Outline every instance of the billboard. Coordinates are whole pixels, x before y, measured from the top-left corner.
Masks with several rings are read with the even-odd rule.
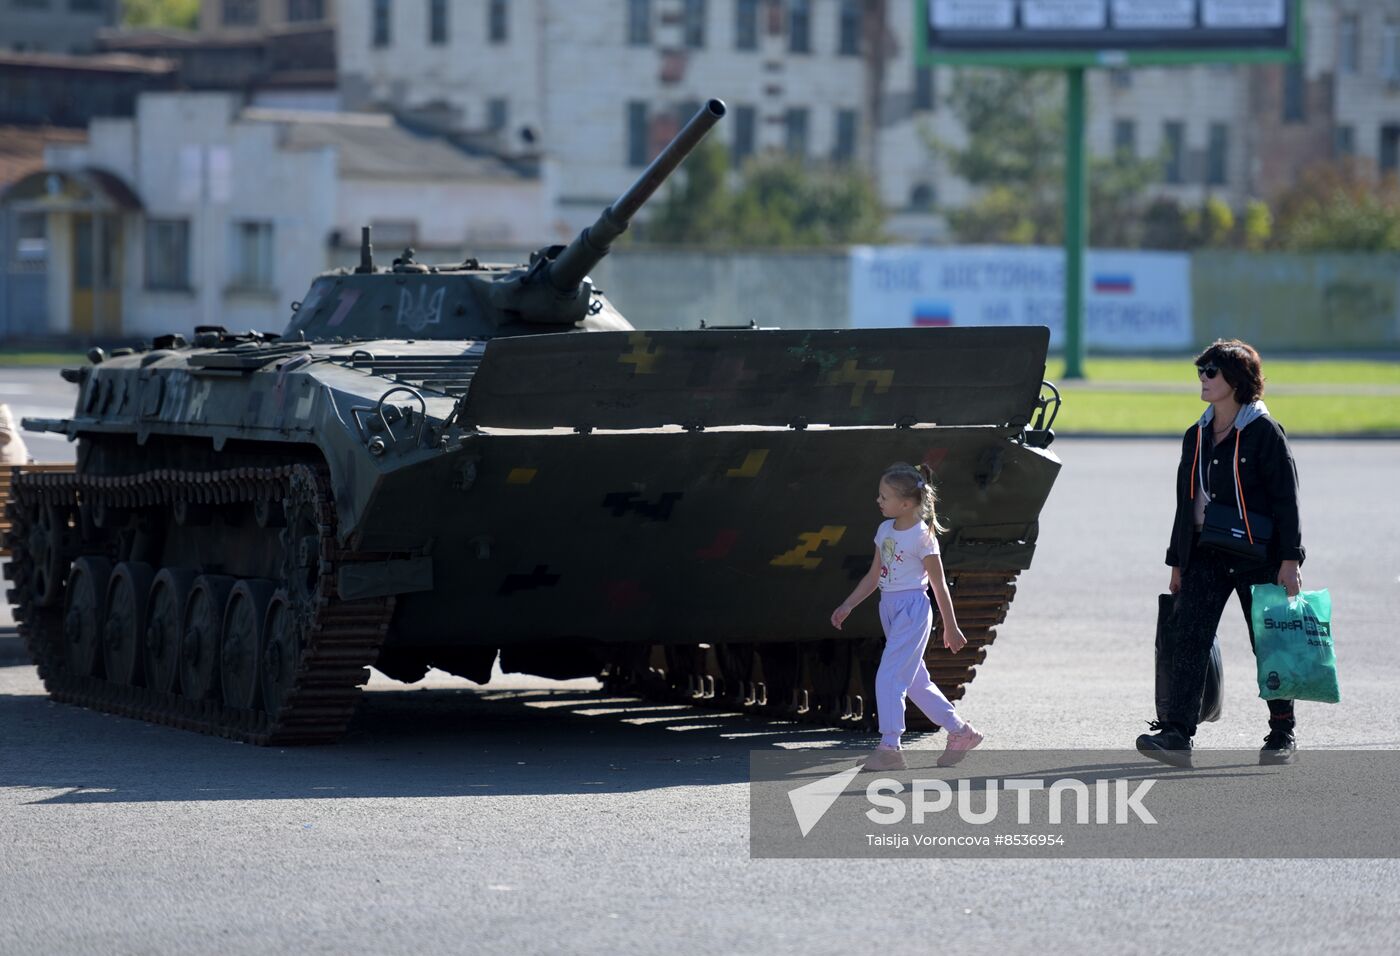
[[[850,325],[855,328],[1046,325],[1051,329],[1051,347],[1063,347],[1065,327],[1065,250],[1057,248],[1009,246],[938,247],[862,246],[850,250]],[[1086,257],[1084,300],[1084,335],[1089,347],[1119,351],[1185,349],[1193,346],[1191,260],[1188,254],[1132,251],[1089,250]]]
[[[1216,61],[1264,62],[1295,60],[1301,44],[1301,0],[917,0],[920,63],[982,63],[1073,66],[1170,64]]]

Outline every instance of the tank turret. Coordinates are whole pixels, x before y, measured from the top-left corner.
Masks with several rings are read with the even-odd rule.
[[[709,99],[631,185],[567,246],[553,245],[535,251],[526,265],[485,265],[474,259],[451,265],[428,265],[414,261],[414,251],[408,248],[387,270],[374,267],[369,229],[362,230],[360,265],[352,271],[340,270],[319,276],[295,313],[284,336],[312,341],[353,338],[487,339],[501,336],[561,331],[573,327],[590,330],[627,330],[631,327],[589,280],[588,274],[627,228],[633,217],[727,111],[721,99]]]

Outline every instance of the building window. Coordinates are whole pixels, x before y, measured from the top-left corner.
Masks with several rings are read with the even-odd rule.
[[[493,44],[504,44],[508,38],[508,21],[509,13],[508,0],[489,0],[488,9],[488,39]]]
[[[758,46],[758,29],[759,5],[758,0],[736,0],[735,9],[735,48],[741,50],[756,50]]]
[[[269,290],[273,288],[273,223],[264,221],[235,221],[231,225],[230,287],[242,290]]]
[[[1334,129],[1333,146],[1334,156],[1338,158],[1347,158],[1355,155],[1355,144],[1354,127],[1347,125],[1339,125]]]
[[[651,13],[651,0],[628,0],[627,7],[627,40],[629,45],[638,46],[650,45],[652,37]]]
[[[1283,80],[1283,99],[1282,118],[1284,123],[1297,122],[1304,122],[1306,118],[1306,94],[1305,77],[1302,64],[1293,63],[1285,66]]]
[[[1137,153],[1136,132],[1136,122],[1131,119],[1118,119],[1114,121],[1113,134],[1114,155],[1124,157],[1136,157]]]
[[[841,0],[839,11],[839,28],[838,51],[840,55],[859,56],[861,41],[861,4],[856,0]]]
[[[1359,71],[1360,40],[1359,17],[1354,14],[1342,15],[1338,23],[1337,70],[1341,73],[1353,74]]]
[[[936,92],[934,68],[927,66],[916,66],[914,76],[913,107],[916,111],[933,111],[936,107]]]
[[[189,279],[189,221],[182,219],[151,219],[146,222],[144,258],[146,287],[155,290],[188,290],[190,286]]]
[[[373,0],[372,17],[372,45],[377,48],[383,48],[389,46],[391,39],[391,0]]]
[[[501,132],[507,128],[509,121],[509,108],[507,98],[490,98],[487,103],[488,125],[490,130],[494,132]]]
[[[1400,24],[1395,21],[1388,21],[1385,25],[1382,35],[1382,46],[1381,69],[1382,79],[1390,83],[1400,83]]]
[[[1163,178],[1167,184],[1181,184],[1184,180],[1184,124],[1178,121],[1166,121],[1163,128]]]
[[[916,184],[911,188],[909,200],[909,208],[913,211],[927,212],[933,209],[936,197],[933,185],[922,182]]]
[[[683,33],[684,45],[688,48],[697,49],[705,47],[705,30],[706,8],[705,0],[684,0],[683,13]]]
[[[258,0],[222,0],[221,9],[221,21],[224,26],[255,26],[258,21]]]
[[[788,0],[789,51],[796,53],[811,53],[811,7],[810,0]]]
[[[1393,174],[1400,168],[1400,126],[1390,124],[1380,128],[1379,155],[1379,168],[1382,175]]]
[[[784,119],[785,133],[785,148],[789,155],[797,157],[803,157],[807,156],[808,132],[808,109],[800,107],[791,107],[786,110]]]
[[[1133,83],[1133,71],[1130,69],[1116,68],[1109,70],[1109,78],[1110,86],[1114,89],[1128,89],[1132,87]]]
[[[736,168],[742,166],[745,160],[755,152],[756,127],[756,109],[748,104],[735,107],[733,120],[732,161]]]
[[[287,0],[287,8],[286,19],[290,22],[316,22],[324,19],[324,0]]]
[[[627,104],[627,160],[630,167],[641,167],[647,164],[649,157],[649,140],[648,107],[644,101],[632,101]]]
[[[447,0],[430,0],[429,19],[429,43],[435,45],[445,45],[448,41],[448,7]]]
[[[1224,123],[1213,123],[1209,126],[1206,171],[1206,184],[1211,185],[1225,185],[1228,180],[1228,126]]]
[[[48,246],[47,231],[47,216],[43,213],[18,213],[16,217],[16,239],[12,254],[12,260],[18,267],[41,268],[47,259]]]
[[[853,109],[838,109],[836,113],[835,134],[832,156],[833,161],[837,163],[850,163],[855,159],[856,151],[857,125],[857,112]]]

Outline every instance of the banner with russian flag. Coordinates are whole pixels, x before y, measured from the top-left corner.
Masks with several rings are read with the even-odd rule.
[[[853,327],[930,327],[1012,325],[1044,325],[1050,327],[1052,346],[1060,346],[1063,335],[1063,249],[1040,247],[959,247],[861,246],[850,251],[850,322]],[[1086,255],[1085,296],[1085,336],[1090,347],[1119,350],[1188,348],[1192,342],[1191,260],[1185,253],[1091,250]]]

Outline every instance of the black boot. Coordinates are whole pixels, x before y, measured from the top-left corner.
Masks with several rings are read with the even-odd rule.
[[[1296,743],[1292,726],[1286,726],[1271,720],[1269,732],[1260,751],[1259,760],[1260,765],[1290,764],[1294,762]]]
[[[1191,736],[1178,724],[1151,721],[1150,727],[1155,733],[1143,734],[1138,737],[1136,743],[1137,750],[1144,755],[1164,763],[1181,768],[1192,768]]]

